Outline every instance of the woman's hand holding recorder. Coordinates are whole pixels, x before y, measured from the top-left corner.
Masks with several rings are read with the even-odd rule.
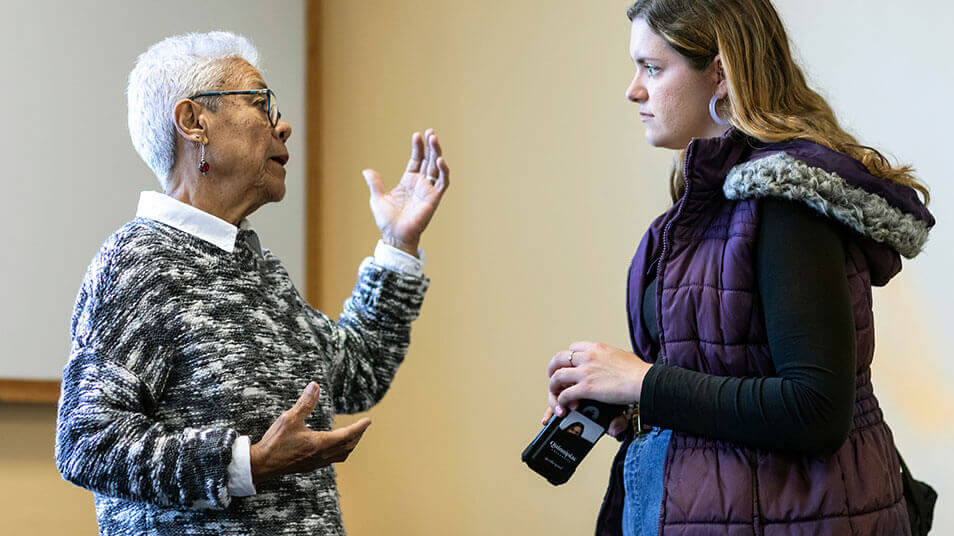
[[[600,343],[580,341],[572,343],[568,350],[557,353],[551,360],[548,366],[549,387],[548,392],[548,407],[543,416],[543,423],[547,422],[553,414],[564,416],[568,410],[575,409],[579,400],[586,399],[612,404],[629,405],[639,402],[642,382],[651,365],[639,358],[636,354]],[[614,419],[607,432],[615,437],[629,426],[628,414]]]

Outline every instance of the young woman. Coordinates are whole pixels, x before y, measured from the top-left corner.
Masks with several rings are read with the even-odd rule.
[[[826,534],[891,535],[910,533],[893,439],[872,390],[870,371],[874,342],[870,287],[885,285],[901,268],[900,256],[917,256],[935,220],[925,207],[929,193],[907,167],[893,166],[875,150],[861,145],[840,127],[829,105],[812,89],[792,59],[785,30],[770,0],[640,0],[630,7],[631,54],[637,70],[626,96],[638,106],[650,145],[679,151],[672,178],[673,206],[653,222],[640,243],[629,272],[628,312],[634,353],[593,342],[575,342],[550,362],[550,404],[545,416],[562,415],[581,398],[634,406],[635,419],[618,418],[609,430],[623,439],[598,521],[597,534]]]

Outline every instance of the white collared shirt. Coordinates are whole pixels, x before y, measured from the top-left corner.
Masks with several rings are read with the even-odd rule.
[[[152,219],[188,233],[214,245],[227,252],[232,253],[235,247],[237,235],[240,230],[254,230],[246,217],[236,226],[211,214],[159,192],[145,191],[141,193],[136,216]],[[374,253],[374,262],[381,266],[419,277],[423,274],[424,252],[418,249],[419,259],[387,244],[379,240]]]
[[[211,214],[162,193],[151,191],[143,191],[140,196],[136,216],[152,219],[190,234],[216,246],[229,253],[234,251],[239,230],[253,230],[247,218],[243,220],[236,226]],[[228,468],[229,479],[227,485],[231,496],[248,496],[256,493],[252,479],[250,463],[250,436],[243,435],[238,437],[232,446],[232,459]],[[420,259],[388,245],[379,240],[374,253],[374,263],[386,268],[419,277],[423,274],[423,264],[425,259],[422,251],[418,250]]]

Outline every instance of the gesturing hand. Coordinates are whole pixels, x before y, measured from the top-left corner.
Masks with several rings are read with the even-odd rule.
[[[441,147],[432,129],[427,129],[423,137],[416,131],[412,136],[411,155],[406,169],[398,185],[389,192],[386,191],[380,174],[372,169],[366,169],[362,173],[370,190],[370,206],[377,225],[381,231],[385,243],[416,256],[421,234],[428,224],[449,184],[449,169],[441,154]]]
[[[253,484],[284,474],[309,472],[321,467],[344,461],[355,447],[370,423],[370,419],[364,418],[346,427],[327,432],[313,431],[306,426],[304,420],[315,408],[319,399],[320,389],[317,383],[311,382],[292,408],[282,413],[266,432],[261,440],[250,447],[250,456]]]

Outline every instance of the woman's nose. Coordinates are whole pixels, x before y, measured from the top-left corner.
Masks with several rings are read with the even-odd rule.
[[[292,133],[292,129],[289,123],[283,119],[279,119],[279,120],[274,130],[278,137],[284,142],[288,140]]]
[[[639,82],[638,77],[634,77],[626,92],[626,98],[632,102],[641,103],[646,101],[648,95],[644,86]]]

